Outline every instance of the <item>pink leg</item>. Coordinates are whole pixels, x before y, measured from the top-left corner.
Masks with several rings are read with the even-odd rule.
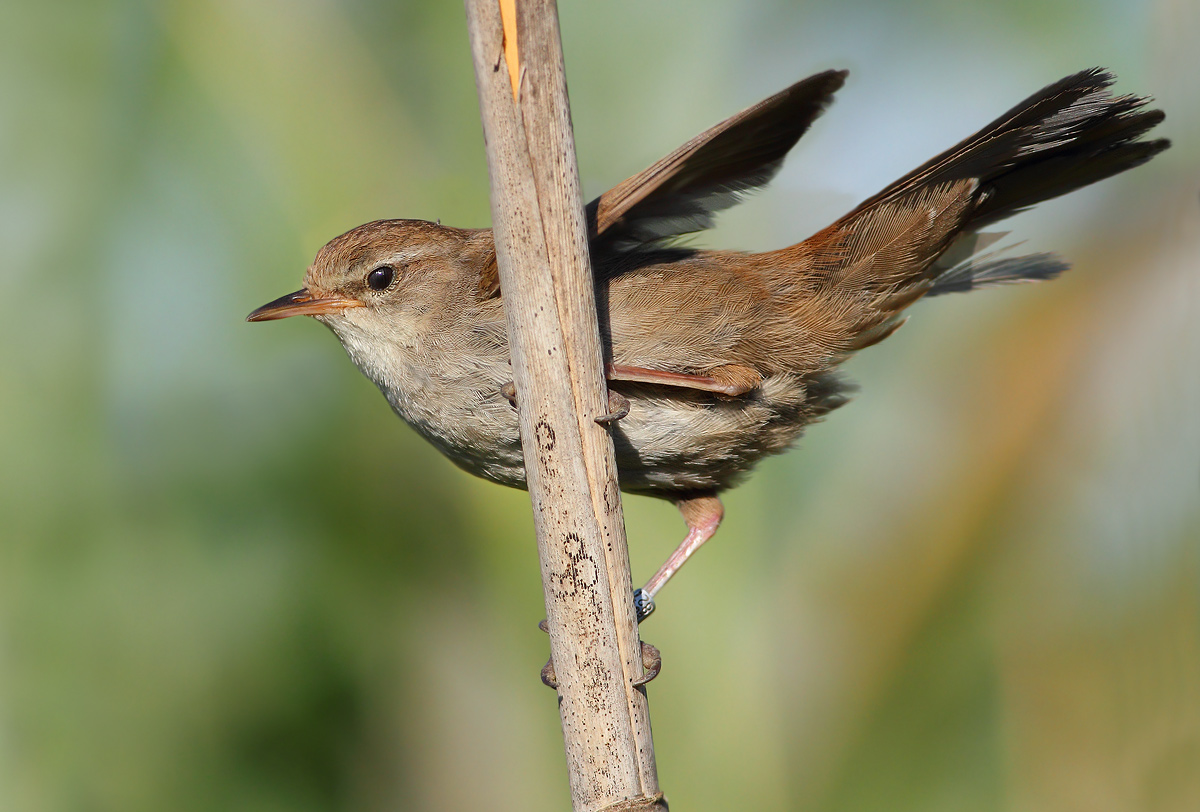
[[[684,540],[657,572],[635,596],[639,622],[649,615],[654,609],[653,598],[662,587],[703,544],[714,535],[723,517],[724,509],[716,495],[703,495],[680,500],[676,503],[689,527],[689,532]]]

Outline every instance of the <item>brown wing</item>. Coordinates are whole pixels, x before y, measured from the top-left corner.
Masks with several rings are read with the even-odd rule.
[[[659,264],[649,264],[606,276],[602,271],[598,284],[598,297],[601,302],[602,332],[608,343],[611,379],[738,396],[756,388],[763,377],[752,348],[773,305],[755,272],[752,255],[718,252],[690,252]]]
[[[734,205],[744,194],[768,183],[777,173],[786,154],[827,106],[848,75],[846,71],[826,71],[801,81],[705,131],[647,169],[622,182],[588,205],[587,212],[594,242],[600,242],[605,248],[622,250],[650,245],[684,234],[712,227],[714,213]]]
[[[649,261],[600,281],[610,317],[606,324],[612,358],[607,370],[609,379],[653,384],[736,396],[754,389],[763,379],[748,350],[763,318],[767,294],[754,274],[744,273],[744,255],[705,253],[674,258],[659,265]],[[714,126],[642,172],[622,182],[586,207],[592,231],[593,257],[648,249],[683,234],[711,227],[714,213],[734,205],[743,195],[768,183],[777,174],[785,156],[821,113],[844,82],[847,71],[828,71],[808,78]]]
[[[619,184],[586,206],[594,262],[600,255],[650,248],[681,235],[712,227],[714,213],[734,205],[743,195],[768,183],[778,172],[787,153],[828,105],[834,93],[842,86],[848,71],[826,71],[801,81],[705,131],[643,171]],[[486,265],[479,287],[481,297],[499,296],[498,275],[494,261]]]

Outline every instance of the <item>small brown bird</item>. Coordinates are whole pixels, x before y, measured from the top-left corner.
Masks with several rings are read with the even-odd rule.
[[[1165,117],[1142,97],[1110,95],[1111,73],[1095,68],[1065,78],[1023,101],[988,126],[891,185],[806,241],[768,253],[697,250],[677,245],[678,236],[709,228],[715,214],[773,178],[786,155],[843,84],[847,72],[833,70],[810,77],[717,125],[589,204],[590,250],[615,422],[612,429],[622,489],[675,501],[690,529],[686,539],[637,595],[639,621],[653,610],[653,597],[691,554],[713,535],[724,514],[718,496],[764,457],[790,447],[805,427],[847,401],[847,387],[835,370],[852,353],[887,338],[902,322],[902,312],[919,298],[999,284],[1053,278],[1068,266],[1050,254],[989,259],[976,253],[996,237],[980,230],[1028,207],[1140,165],[1169,146],[1168,140],[1139,140]],[[309,314],[332,329],[360,370],[379,387],[396,412],[461,468],[501,484],[524,488],[525,477],[492,231],[450,228],[416,219],[370,222],[334,239],[319,251],[300,289],[252,312],[250,322]]]

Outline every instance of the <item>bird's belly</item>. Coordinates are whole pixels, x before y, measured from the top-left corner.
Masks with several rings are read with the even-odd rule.
[[[468,472],[503,485],[520,488],[526,487],[524,466],[516,411],[506,400],[498,397],[498,402],[490,400],[475,404],[473,408],[464,409],[449,420],[443,411],[434,420],[423,420],[421,415],[401,412],[401,416],[453,462]]]
[[[803,430],[804,385],[792,376],[778,376],[768,379],[752,394],[740,399],[657,386],[619,384],[630,401],[630,413],[612,427],[620,484],[623,490],[666,497],[727,487],[766,455],[783,451]],[[407,421],[456,464],[471,473],[508,486],[524,488],[526,484],[516,409],[497,395],[482,400],[448,420],[444,412],[429,420],[420,408],[396,409]]]
[[[768,379],[750,395],[739,398],[655,387],[630,387],[626,390],[631,402],[630,414],[616,425],[613,435],[622,490],[667,496],[705,490],[720,490],[729,486],[765,456],[785,450],[803,430],[804,385],[792,376],[777,376]]]

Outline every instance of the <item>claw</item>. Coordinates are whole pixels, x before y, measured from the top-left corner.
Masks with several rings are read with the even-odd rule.
[[[548,687],[557,690],[558,686],[553,661],[551,656],[541,670],[540,675],[541,681]],[[538,628],[545,633],[549,634],[548,622],[545,618],[538,622]]]
[[[642,677],[633,681],[633,686],[638,687],[647,684],[660,674],[662,661],[660,651],[654,646],[643,641],[641,644],[641,651],[644,673]]]
[[[602,426],[608,426],[627,416],[630,411],[630,402],[627,397],[616,391],[608,390],[608,405],[609,413],[595,418],[595,422]]]

